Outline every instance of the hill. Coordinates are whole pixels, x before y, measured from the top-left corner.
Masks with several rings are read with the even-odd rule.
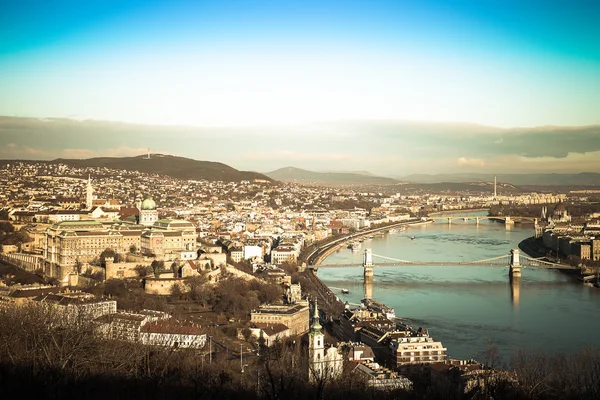
[[[289,182],[323,184],[336,184],[340,185],[353,184],[396,184],[400,181],[390,178],[369,175],[359,172],[317,172],[291,167],[285,167],[265,174],[269,177],[276,180]]]
[[[268,181],[272,181],[272,179],[260,173],[244,171],[240,171],[225,164],[217,162],[201,161],[176,156],[157,154],[152,154],[149,160],[145,155],[130,157],[104,157],[85,159],[57,159],[50,161],[35,161],[50,163],[62,163],[74,167],[82,168],[89,167],[101,167],[124,170],[137,171],[144,173],[164,175],[179,179],[190,180],[201,180],[235,182],[246,180],[262,179]],[[4,159],[4,163],[9,162]]]
[[[600,174],[595,173],[562,174],[552,173],[539,173],[535,174],[497,174],[497,181],[508,183],[515,185],[541,185],[545,186],[572,185],[596,186],[600,185]],[[414,183],[430,183],[453,182],[457,183],[466,182],[493,182],[494,176],[489,174],[473,173],[466,173],[462,174],[438,174],[434,175],[422,174],[415,174],[402,177],[401,179]]]

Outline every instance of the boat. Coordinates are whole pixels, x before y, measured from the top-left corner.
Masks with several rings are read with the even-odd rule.
[[[415,239],[415,236],[411,236],[410,239],[413,240]]]
[[[347,289],[341,289],[341,293],[344,294],[349,294],[349,290]]]
[[[361,246],[360,242],[352,242],[350,246],[351,250],[353,251],[357,251],[359,250]]]
[[[366,308],[382,314],[386,316],[385,317],[393,321],[396,317],[394,309],[374,299],[367,298],[362,300],[362,303]]]

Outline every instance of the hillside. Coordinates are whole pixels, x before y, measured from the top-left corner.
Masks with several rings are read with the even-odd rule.
[[[515,185],[582,185],[595,186],[600,185],[600,173],[594,173],[562,174],[550,173],[538,173],[534,174],[497,174],[497,181],[509,183]],[[465,173],[463,174],[437,174],[433,175],[423,174],[415,174],[402,177],[401,179],[414,183],[468,182],[493,182],[494,176],[489,174],[471,173]]]
[[[271,178],[280,181],[303,183],[328,184],[395,184],[400,183],[396,180],[390,178],[368,175],[363,172],[353,173],[355,172],[317,172],[305,170],[293,167],[286,167],[264,174]]]
[[[105,157],[85,159],[57,159],[50,161],[35,161],[35,162],[58,163],[62,163],[70,166],[82,168],[87,167],[103,167],[108,168],[143,172],[144,173],[165,175],[175,178],[182,179],[236,182],[244,180],[264,179],[262,180],[272,181],[272,179],[260,173],[244,171],[240,171],[222,163],[205,161],[200,161],[187,158],[168,155],[156,154],[152,154],[150,160],[144,155],[133,157]],[[9,162],[4,159],[4,163]]]

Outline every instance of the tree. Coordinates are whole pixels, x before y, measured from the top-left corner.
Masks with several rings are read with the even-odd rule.
[[[115,262],[118,262],[118,259],[116,257],[116,252],[110,248],[107,248],[100,254],[99,259],[101,266],[105,267],[106,265],[106,261],[105,263],[106,258],[113,258]]]
[[[0,233],[2,233],[6,234],[14,232],[14,227],[10,222],[6,222],[2,221],[4,222],[0,222]]]
[[[145,265],[138,264],[134,269],[140,278],[143,278],[147,276],[148,274],[148,267],[144,266]],[[153,272],[152,270],[151,272]]]
[[[153,260],[151,264],[151,267],[156,277],[159,277],[160,273],[164,268],[164,261]]]
[[[124,281],[119,279],[110,279],[105,282],[105,287],[104,294],[108,296],[112,296],[121,297],[127,295],[127,289]]]
[[[133,243],[129,248],[129,252],[133,254],[135,254],[136,253],[138,249],[137,248]]]

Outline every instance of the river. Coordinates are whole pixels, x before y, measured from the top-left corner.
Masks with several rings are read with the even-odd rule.
[[[430,335],[446,347],[450,358],[485,360],[487,344],[495,346],[502,361],[508,364],[512,355],[521,349],[555,353],[574,353],[583,348],[597,346],[600,329],[600,289],[584,286],[569,276],[555,270],[523,268],[521,279],[510,285],[507,268],[470,266],[424,266],[376,267],[372,290],[374,298],[394,308],[398,317],[405,319],[413,326],[428,328]],[[406,231],[365,240],[359,253],[343,248],[330,256],[323,262],[361,266],[363,249],[371,248],[374,254],[400,259],[419,261],[472,261],[485,259],[509,253],[511,248],[517,248],[520,241],[533,235],[533,225],[516,225],[508,229],[501,223],[484,220],[477,226],[474,221],[461,221],[453,220],[451,225],[440,221],[427,225],[410,227]],[[318,277],[344,301],[358,304],[365,295],[361,267],[331,268],[321,267],[318,271]],[[341,294],[339,288],[349,288],[350,294]],[[469,215],[486,215],[485,211]]]

